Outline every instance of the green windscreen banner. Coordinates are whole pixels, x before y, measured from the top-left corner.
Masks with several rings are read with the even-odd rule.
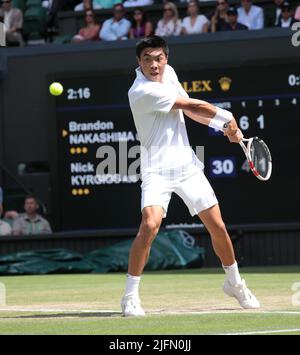
[[[63,249],[38,250],[29,252],[21,252],[15,254],[0,256],[0,275],[22,275],[45,274],[93,273],[126,272],[128,267],[128,257],[132,242],[132,238],[118,243],[111,246],[101,248],[84,255],[79,253]],[[146,270],[150,271],[155,270],[178,269],[202,267],[205,253],[204,249],[196,245],[194,237],[183,231],[176,230],[159,233],[152,246],[149,260],[146,266]]]

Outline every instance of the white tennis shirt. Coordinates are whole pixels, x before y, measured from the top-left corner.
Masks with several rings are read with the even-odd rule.
[[[174,70],[171,66],[166,65],[162,83],[149,80],[143,74],[140,67],[136,69],[136,78],[128,93],[130,105],[141,146],[141,173],[156,172],[173,169],[177,169],[181,167],[186,166],[195,161],[203,168],[203,164],[198,161],[194,152],[190,146],[186,128],[184,116],[182,110],[171,110],[179,94],[180,96],[189,97],[182,87]]]

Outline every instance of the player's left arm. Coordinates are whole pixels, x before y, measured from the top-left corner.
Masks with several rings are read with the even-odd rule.
[[[211,127],[222,131],[224,135],[228,137],[230,141],[236,143],[240,141],[243,136],[238,126],[236,121],[231,112],[219,108],[205,101],[181,96],[179,95],[172,109],[182,109],[185,115],[193,120],[197,122]],[[227,128],[225,130],[223,127],[225,122],[227,124]]]

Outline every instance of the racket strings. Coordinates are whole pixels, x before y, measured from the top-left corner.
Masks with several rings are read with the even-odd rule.
[[[269,172],[271,159],[269,151],[264,142],[258,139],[254,139],[251,144],[250,151],[251,158],[255,168],[257,171],[263,178],[267,177],[267,176]]]

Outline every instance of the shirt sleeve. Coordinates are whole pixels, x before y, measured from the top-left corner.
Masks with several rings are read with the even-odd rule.
[[[180,82],[178,80],[178,89],[179,95],[184,97],[189,98],[189,96],[185,90],[184,89]]]
[[[179,95],[184,97],[189,98],[189,96],[179,81],[178,77],[174,69],[170,66],[168,66],[167,69],[169,72],[173,82],[176,83],[177,89],[177,91]]]
[[[0,204],[4,203],[3,202],[3,191],[0,185]]]
[[[134,105],[136,109],[142,112],[155,112],[168,113],[172,108],[178,96],[177,88],[175,87],[171,91],[169,86],[167,87],[160,83],[153,82],[142,92],[140,94],[138,98],[134,101]]]
[[[23,27],[23,14],[21,10],[17,9],[15,11],[15,17],[13,22],[12,27],[16,27],[18,29],[22,29]]]

